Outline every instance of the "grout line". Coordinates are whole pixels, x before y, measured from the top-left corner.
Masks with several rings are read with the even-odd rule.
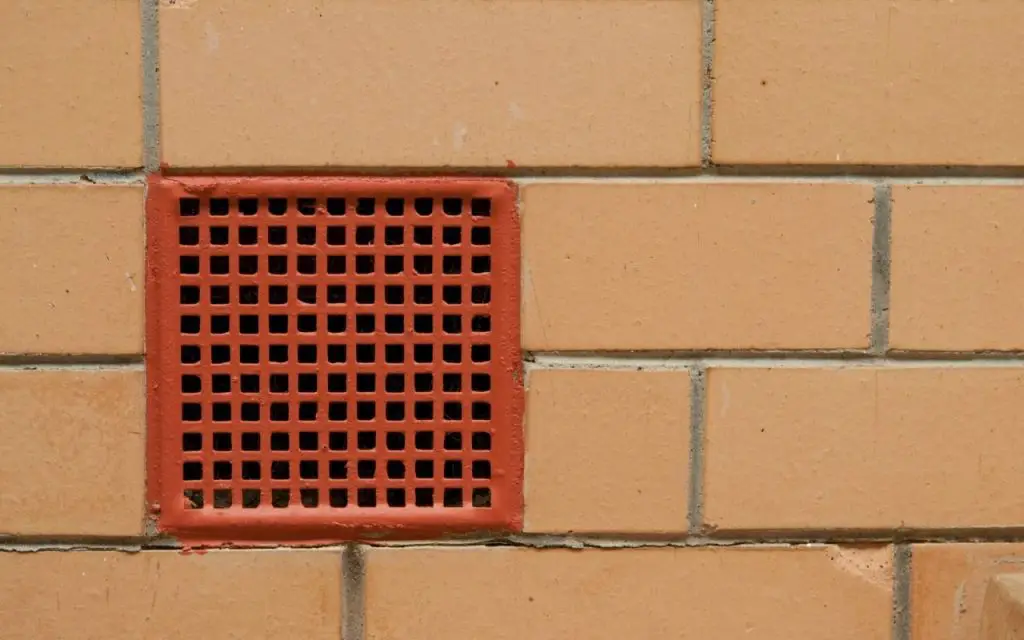
[[[874,197],[875,210],[873,224],[871,307],[871,317],[870,352],[881,357],[889,350],[889,318],[891,283],[891,185],[884,183],[876,185]]]
[[[294,176],[307,175],[326,176],[409,177],[423,176],[484,177],[511,179],[671,179],[697,180],[720,179],[742,180],[752,178],[805,181],[812,180],[875,181],[882,179],[905,181],[910,183],[967,180],[1000,180],[1018,183],[1024,180],[1024,166],[978,167],[974,166],[920,165],[911,166],[891,165],[814,165],[808,166],[768,164],[759,165],[725,166],[721,165],[668,167],[660,166],[542,166],[509,168],[502,166],[375,166],[341,165],[327,167],[307,165],[281,166],[231,166],[213,167],[177,166],[166,170],[169,175],[224,176],[252,175],[259,176]]]
[[[659,356],[650,354],[618,354],[610,352],[606,354],[572,355],[535,355],[524,364],[527,375],[534,370],[557,369],[637,370],[688,370],[711,367],[722,368],[878,368],[901,369],[945,367],[950,368],[1011,368],[1024,367],[1024,354],[1017,353],[997,354],[956,354],[952,357],[918,357],[914,359],[893,358],[891,353],[886,357],[863,357],[855,359],[831,356],[816,356],[812,354],[688,354]],[[116,356],[100,355],[44,355],[0,354],[0,371],[51,370],[143,370],[145,364],[143,355]]]
[[[870,357],[850,358],[822,356],[811,354],[682,354],[678,355],[624,354],[609,353],[581,355],[534,355],[526,363],[527,372],[546,369],[658,370],[688,370],[694,367],[710,367],[751,368],[763,367],[784,368],[888,368],[897,369],[945,367],[954,368],[1010,368],[1024,366],[1024,356],[1018,353],[1010,354],[961,354],[957,357],[923,357],[920,353],[916,359],[893,358],[891,353],[886,357]]]
[[[915,353],[915,359],[893,358],[892,352],[886,357],[866,357],[850,358],[812,354],[797,354],[753,353],[744,355],[727,353],[685,354],[616,353],[610,352],[583,355],[549,354],[534,354],[524,364],[527,375],[534,370],[557,369],[641,370],[683,370],[715,368],[879,368],[902,369],[943,367],[954,368],[1009,368],[1024,367],[1024,353],[976,353],[951,354],[948,358]],[[56,355],[0,354],[0,371],[45,370],[142,370],[146,359],[143,355]]]
[[[360,595],[366,576],[366,548],[397,548],[418,547],[440,549],[468,547],[516,547],[528,549],[625,549],[655,547],[743,547],[829,545],[893,545],[904,548],[904,557],[898,561],[908,560],[910,544],[1007,543],[1024,543],[1024,525],[1002,527],[933,529],[807,529],[801,530],[771,529],[733,530],[714,535],[689,535],[682,531],[671,534],[595,535],[527,534],[483,535],[433,539],[340,541],[315,543],[299,541],[238,543],[183,543],[172,538],[62,536],[58,537],[0,535],[0,552],[83,551],[123,551],[127,552],[235,549],[278,550],[304,550],[313,549],[351,551],[343,560],[343,569],[351,588],[346,593],[354,597]]]
[[[143,161],[146,172],[159,171],[161,153],[160,148],[159,55],[159,15],[158,0],[140,0],[141,7],[142,69],[143,144],[144,148]]]
[[[612,173],[604,175],[559,175],[537,176],[508,176],[520,185],[559,183],[578,184],[634,184],[638,185],[681,184],[697,185],[765,183],[778,184],[832,183],[843,184],[876,184],[878,177],[860,176],[782,176],[760,175],[736,176],[705,173],[689,175],[625,175]],[[1020,180],[1020,184],[1024,184],[1024,180]]]
[[[148,538],[142,537],[112,537],[108,538],[87,536],[75,537],[66,536],[56,537],[28,536],[22,538],[12,534],[0,534],[0,552],[22,552],[26,553],[39,552],[109,551],[122,551],[128,553],[137,553],[144,550],[151,551],[169,550],[181,552],[182,546],[174,539],[159,537]]]
[[[436,540],[368,540],[363,543],[372,547],[425,547],[444,548],[472,546],[581,549],[586,548],[701,547],[743,546],[748,547],[773,546],[837,545],[850,544],[860,546],[868,544],[887,545],[908,545],[912,543],[1024,543],[1024,525],[1002,528],[950,529],[946,530],[920,529],[904,529],[864,530],[849,529],[789,531],[768,529],[726,532],[716,535],[660,534],[624,536],[613,534],[602,535],[514,534],[498,537],[471,537]]]
[[[705,173],[724,176],[728,175],[735,176],[760,175],[781,177],[786,176],[858,176],[878,178],[892,178],[910,181],[950,178],[1007,178],[1014,179],[1024,177],[1024,166],[924,165],[870,165],[860,164],[838,165],[791,165],[765,164],[763,165],[717,165],[707,169]]]
[[[513,175],[507,177],[522,185],[557,183],[580,184],[637,184],[641,185],[662,184],[684,184],[699,185],[767,183],[774,184],[799,184],[816,183],[877,185],[881,179],[892,185],[958,186],[1024,186],[1024,178],[984,176],[972,177],[947,177],[925,176],[913,178],[884,175],[857,175],[840,173],[836,175],[775,175],[770,172],[763,174],[754,173],[741,175],[702,173],[690,175],[625,175],[614,173],[598,175],[579,175],[521,176]]]
[[[68,355],[64,356],[0,354],[0,371],[7,370],[83,370],[106,369],[142,369],[144,365],[144,357],[140,355],[124,356],[88,355]]]
[[[748,361],[782,365],[784,363],[804,363],[804,367],[835,362],[852,365],[870,360],[869,355],[850,358],[833,354],[789,354],[775,353],[753,354],[681,352],[625,352],[557,353],[529,353],[525,359],[526,371],[548,369],[581,368],[638,370],[645,369],[690,369],[706,360],[714,361],[717,367],[734,361],[739,362]]]
[[[342,583],[343,587],[342,602],[342,640],[363,640],[365,624],[365,556],[362,547],[357,544],[348,544],[342,552]]]
[[[690,432],[690,459],[688,521],[690,534],[697,534],[703,529],[704,495],[703,491],[704,469],[704,444],[706,393],[706,380],[707,372],[705,367],[699,365],[690,368],[690,414],[689,418]]]
[[[713,127],[712,123],[713,115],[714,53],[715,31],[715,0],[702,0],[702,86],[701,109],[701,156],[702,166],[705,170],[712,165]]]
[[[892,185],[961,186],[1003,186],[1024,187],[1024,175],[1013,177],[990,176],[958,177],[926,176],[911,178],[883,174],[875,175],[860,175],[847,173],[794,175],[773,174],[770,170],[740,175],[709,173],[675,174],[650,171],[629,172],[600,170],[590,171],[568,170],[544,175],[526,170],[499,173],[488,169],[464,170],[454,172],[449,168],[398,170],[390,174],[394,177],[423,176],[485,177],[510,179],[521,185],[553,183],[588,184],[688,184],[701,185],[767,183],[774,184],[793,184],[824,183],[877,185],[880,179]],[[144,182],[148,169],[100,169],[93,167],[81,167],[61,169],[27,169],[15,167],[0,167],[0,185],[39,184],[131,184]],[[281,171],[262,168],[247,168],[234,171],[230,175],[260,176],[305,175],[345,177],[364,175],[360,170],[342,167],[328,173],[322,166],[301,170]],[[177,170],[171,175],[227,175],[227,171],[217,174]],[[152,144],[158,146],[158,141],[154,139]]]
[[[1006,528],[930,530],[891,529],[885,530],[779,531],[764,530],[741,532],[735,531],[718,535],[657,534],[622,537],[615,535],[510,534],[502,536],[474,536],[434,539],[388,540],[365,540],[360,543],[341,541],[329,543],[305,543],[301,541],[246,543],[224,543],[223,550],[240,549],[273,550],[332,549],[341,551],[356,548],[360,553],[343,558],[345,575],[360,578],[347,593],[359,597],[365,586],[365,546],[388,548],[421,547],[425,548],[508,547],[543,549],[601,549],[678,547],[682,548],[832,545],[894,545],[905,548],[909,558],[909,545],[921,543],[939,544],[968,543],[1024,543],[1024,526]],[[171,538],[63,537],[19,536],[0,534],[0,552],[123,551],[133,553],[144,551],[218,550],[218,544],[185,544]]]
[[[58,171],[0,172],[0,185],[6,186],[33,185],[87,185],[91,184],[104,185],[129,185],[142,183],[145,179],[143,172],[135,170],[117,171],[112,171],[85,169]]]
[[[911,585],[912,563],[912,547],[907,544],[899,544],[894,547],[893,576],[893,603],[892,640],[910,640],[911,632]]]

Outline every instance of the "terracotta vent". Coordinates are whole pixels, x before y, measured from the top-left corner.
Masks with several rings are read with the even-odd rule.
[[[161,529],[182,537],[218,541],[294,539],[336,540],[365,535],[417,535],[473,530],[513,530],[521,527],[522,395],[519,337],[519,230],[512,187],[502,181],[429,179],[157,178],[150,183],[148,198],[148,296],[147,361],[150,384],[150,498]]]

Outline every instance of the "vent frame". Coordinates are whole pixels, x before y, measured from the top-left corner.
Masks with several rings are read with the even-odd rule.
[[[182,539],[212,544],[293,541],[324,542],[365,538],[418,538],[470,532],[512,532],[522,530],[523,496],[523,380],[519,325],[519,224],[514,185],[502,180],[477,178],[226,177],[153,177],[149,179],[147,195],[147,342],[146,357],[148,394],[147,497],[159,530]],[[472,199],[489,200],[490,317],[491,387],[489,508],[472,507],[472,487],[462,495],[463,507],[444,507],[442,496],[435,496],[435,507],[416,507],[410,490],[405,507],[388,506],[381,487],[376,506],[358,506],[353,482],[344,483],[350,492],[347,507],[330,507],[328,495],[319,496],[319,507],[304,507],[297,497],[290,497],[288,508],[275,508],[265,484],[257,508],[242,508],[235,493],[230,508],[209,508],[213,496],[204,495],[204,508],[188,508],[183,493],[183,435],[180,386],[182,334],[179,287],[187,278],[206,285],[216,280],[204,263],[200,275],[186,277],[179,273],[180,198],[208,200],[228,199],[231,204],[223,226],[229,227],[230,244],[213,245],[209,209],[202,210],[199,244],[194,246],[201,262],[215,256],[229,256],[231,276],[224,279],[240,286],[243,278],[237,274],[234,257],[248,250],[239,245],[239,226],[258,226],[258,243],[251,252],[270,255],[268,198],[287,198],[289,209],[281,219],[288,233],[281,251],[290,257],[288,275],[275,278],[288,286],[289,325],[281,340],[297,346],[295,315],[297,235],[298,226],[315,226],[318,236],[310,251],[322,254],[328,249],[320,232],[333,220],[324,206],[327,198],[345,198],[348,209],[342,219],[348,237],[338,252],[347,255],[346,273],[338,280],[348,288],[345,309],[347,332],[333,341],[352,350],[355,343],[353,251],[357,222],[373,220],[378,235],[388,214],[383,205],[388,198],[403,199],[407,204],[402,217],[394,216],[395,225],[404,227],[404,247],[411,245],[415,225],[400,223],[415,214],[415,198],[430,198],[440,205],[445,197],[463,201],[463,217],[470,220]],[[270,345],[264,297],[271,278],[262,262],[252,280],[260,289],[259,346]],[[353,415],[341,430],[349,432],[349,453],[356,450],[357,431],[377,432],[377,452],[384,448],[385,432],[395,430],[381,418],[360,429],[348,428]],[[261,406],[260,418],[249,431],[262,433],[267,440],[274,429],[266,415],[271,401],[266,386],[261,386],[256,400]],[[237,291],[230,290],[230,347],[239,343]],[[378,211],[371,217],[356,216],[354,204],[358,198],[375,198]],[[282,430],[297,436],[300,431],[316,430],[328,438],[320,415],[312,428],[290,420]],[[383,343],[381,298],[379,290],[372,306],[377,317],[372,343]],[[255,216],[241,216],[237,203],[240,198],[259,198],[260,210]],[[308,220],[295,209],[298,198],[316,198],[318,207]],[[434,362],[442,362],[440,328],[433,328]],[[325,349],[324,319],[319,312],[314,342]],[[297,487],[299,454],[290,451],[292,487]],[[438,284],[431,312],[440,323],[441,288]],[[436,467],[443,464],[441,442],[435,442],[432,457]],[[238,378],[232,378],[232,406],[238,411]],[[323,264],[310,282],[326,287]],[[322,382],[327,376],[321,354],[315,369]],[[213,428],[204,414],[202,432],[212,438]],[[413,289],[406,275],[394,280],[405,284],[407,298]],[[232,412],[231,433],[240,433],[238,417]],[[260,351],[259,370],[267,370],[267,357]],[[443,423],[438,417],[433,430],[437,441]],[[410,299],[399,313],[412,317]],[[382,237],[376,237],[372,253],[384,246]],[[441,265],[436,263],[431,281],[439,280]],[[383,290],[381,275],[374,275],[375,289]],[[204,353],[202,371],[214,367]],[[204,461],[209,462],[209,443],[203,442]],[[464,228],[462,241],[467,247],[471,240]],[[289,392],[289,404],[295,405],[295,390]],[[231,363],[236,366],[238,356],[232,347]],[[461,462],[467,471],[472,461],[467,457]],[[356,380],[346,380],[350,394]],[[441,247],[442,238],[437,237],[432,247]],[[411,440],[414,430],[402,428]],[[445,215],[437,210],[430,219]],[[471,271],[465,264],[462,277]]]

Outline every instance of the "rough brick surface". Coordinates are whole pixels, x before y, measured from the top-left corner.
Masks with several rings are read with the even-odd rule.
[[[1017,489],[1024,480],[1024,462],[1019,454],[1024,445],[1018,417],[1024,408],[1024,368],[780,368],[710,369],[708,376],[705,470],[705,515],[708,523],[722,529],[856,529],[1018,526],[1024,524],[1024,508]]]
[[[558,532],[681,533],[687,528],[690,377],[686,371],[602,371],[536,370],[529,373],[526,423],[527,457],[525,529],[529,531]]]
[[[164,161],[176,166],[394,166],[699,165],[700,117],[700,4],[698,0],[589,1],[498,0],[490,1],[350,0],[342,3],[311,0],[228,1],[163,3],[160,19]]]
[[[874,164],[938,164],[1007,165],[1024,163],[1024,130],[1019,115],[1024,108],[1024,57],[1019,55],[1020,34],[1024,28],[1024,5],[1016,0],[991,0],[984,2],[937,2],[933,0],[780,0],[726,0],[716,3],[714,114],[714,160],[719,163]]]
[[[914,545],[912,550],[911,589],[911,639],[916,640],[974,640],[979,637],[986,593],[990,580],[997,575],[1008,572],[1017,572],[1024,568],[1024,545],[997,543],[992,544],[971,543],[967,544],[928,544]]]
[[[0,166],[35,167],[139,167],[142,163],[141,40],[139,3],[121,0],[32,0],[28,2],[7,1],[0,9],[0,90]]]
[[[1024,349],[1024,296],[1019,295],[1024,285],[1024,260],[1019,249],[1024,242],[1024,188],[1017,186],[904,186],[893,188],[892,239],[892,288],[890,308],[890,346],[895,349],[917,349],[938,351]]]
[[[9,276],[0,279],[0,296],[7,309],[0,317],[0,353],[140,354],[143,340],[144,232],[143,189],[135,186],[0,186],[0,233],[4,250],[0,254],[0,270]]]
[[[528,184],[521,189],[523,224],[523,340],[526,349],[709,349],[866,348],[870,316],[872,187],[836,183],[778,184],[752,182],[623,184],[565,183]]]
[[[0,534],[43,535],[139,535],[142,531],[144,496],[145,389],[143,372],[136,370],[4,370],[0,375]]]
[[[559,639],[574,637],[605,640],[629,637],[656,640],[674,638],[758,638],[764,640],[817,637],[826,629],[833,640],[889,638],[891,599],[890,552],[887,548],[858,550],[829,547],[798,548],[664,549],[590,550],[583,551],[480,548],[458,549],[376,549],[369,552],[366,591],[366,640]]]
[[[337,640],[340,628],[339,612],[341,572],[340,555],[335,551],[266,550],[262,551],[226,551],[187,555],[177,551],[152,551],[133,554],[91,551],[22,553],[0,553],[0,628],[5,639],[70,638],[85,640],[124,640],[143,638],[225,640],[239,638],[255,640]]]
[[[1018,640],[1024,637],[1024,574],[1014,573],[995,576],[988,582],[982,613],[981,632],[978,640]]]

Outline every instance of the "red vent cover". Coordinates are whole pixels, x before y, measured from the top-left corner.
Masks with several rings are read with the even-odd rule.
[[[207,541],[339,540],[361,536],[417,535],[522,528],[522,391],[519,337],[519,229],[513,188],[503,181],[463,179],[215,178],[154,178],[148,192],[147,360],[150,398],[149,497],[162,529],[183,538]]]

